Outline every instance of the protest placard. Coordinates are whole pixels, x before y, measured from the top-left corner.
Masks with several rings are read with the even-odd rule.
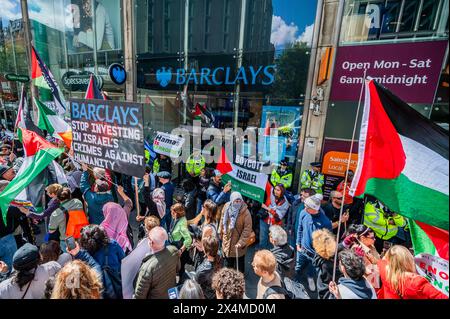
[[[143,122],[143,111],[142,104],[119,101],[93,100],[70,99],[71,120],[73,135],[73,142],[74,158],[76,161],[83,162],[91,166],[103,168],[132,176],[143,177],[145,170],[144,141]]]
[[[448,261],[436,256],[425,253],[421,253],[415,257],[415,261],[417,270],[420,275],[428,279],[433,286],[440,291],[448,296],[449,296],[449,265]]]
[[[153,145],[153,151],[159,154],[165,155],[174,158],[180,157],[182,147],[185,141],[185,139],[181,137],[174,135],[162,132],[158,132],[154,140]]]

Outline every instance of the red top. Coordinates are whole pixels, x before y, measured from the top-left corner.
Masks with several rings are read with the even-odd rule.
[[[277,215],[276,210],[272,209],[271,209],[268,211],[269,215],[264,221],[266,223],[270,225],[282,225],[282,220],[281,220],[277,222],[275,219],[275,215]],[[272,196],[269,195],[267,199],[266,200],[265,205],[269,207],[272,205],[272,201],[271,200]],[[284,202],[284,198],[283,200],[277,205],[282,205]]]
[[[353,197],[348,193],[350,193],[350,189],[351,183],[348,183],[347,181],[347,188],[345,193],[344,204],[347,205],[352,204],[353,202]],[[344,194],[344,181],[340,181],[342,182],[338,185],[336,190],[341,193]]]
[[[411,273],[407,273],[403,278],[401,288],[401,290],[398,294],[387,281],[386,274],[386,268],[387,262],[384,260],[380,260],[378,264],[382,286],[378,294],[378,299],[449,299],[446,295],[442,293],[435,288],[423,277],[417,274]]]

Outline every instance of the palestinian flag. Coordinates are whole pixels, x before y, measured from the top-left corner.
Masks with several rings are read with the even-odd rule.
[[[242,162],[238,163],[234,163],[230,162],[224,148],[222,148],[221,154],[216,169],[222,173],[222,180],[226,183],[231,181],[233,191],[239,192],[244,196],[262,203],[264,202],[264,197],[267,189],[268,179],[268,175],[263,172],[257,167],[258,163],[249,160],[243,157],[239,157]]]
[[[71,126],[58,115],[54,111],[50,110],[47,106],[37,99],[34,99],[34,102],[37,108],[39,116],[38,117],[38,127],[43,130],[47,130],[48,134],[60,140],[63,140],[68,148],[71,148],[72,138],[72,131]]]
[[[409,219],[410,232],[414,248],[416,267],[419,274],[427,278],[434,287],[448,296],[448,290],[445,289],[448,285],[449,257],[449,232],[420,222]]]
[[[19,128],[25,129],[31,131],[36,132],[39,136],[44,137],[44,133],[39,127],[35,125],[31,117],[31,114],[28,105],[25,88],[26,87],[22,86],[21,98],[19,103],[18,112],[15,124],[15,126],[18,130],[17,133],[20,140],[21,140],[21,131]]]
[[[32,63],[32,81],[35,86],[50,90],[52,93],[58,114],[65,114],[66,110],[66,102],[63,95],[60,90],[52,74],[43,61],[33,46],[32,47],[31,53],[32,57],[31,65]]]
[[[195,106],[195,108],[192,112],[193,118],[195,120],[200,120],[200,122],[203,118],[203,114],[201,110],[200,105],[198,102]]]
[[[359,154],[358,166],[352,183],[350,195],[355,196],[372,195],[381,201],[393,211],[416,221],[448,231],[449,227],[449,136],[447,131],[432,122],[373,80],[366,80],[365,102],[359,141]]]
[[[93,99],[106,100],[105,96],[102,93],[98,87],[93,75],[92,76],[91,74],[90,79],[85,95],[85,99]]]
[[[12,201],[21,202],[25,202],[29,201],[33,204],[40,199],[38,194],[26,190],[34,180],[38,179],[42,187],[42,181],[39,177],[46,168],[53,170],[57,177],[53,180],[47,180],[48,184],[57,182],[64,183],[65,177],[61,167],[54,161],[64,150],[55,146],[41,137],[35,132],[24,129],[18,129],[21,130],[22,142],[27,155],[16,176],[0,194],[0,208],[2,212],[4,222],[6,223],[6,216],[9,205]],[[31,194],[34,198],[30,199]]]

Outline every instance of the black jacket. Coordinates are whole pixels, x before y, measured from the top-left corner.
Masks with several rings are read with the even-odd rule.
[[[205,258],[203,262],[197,267],[195,275],[195,280],[201,287],[203,291],[204,295],[206,299],[216,299],[216,295],[214,289],[213,290],[211,286],[212,284],[212,279],[214,272],[214,266],[212,262]]]
[[[288,244],[281,246],[277,246],[270,250],[274,254],[277,261],[277,272],[283,277],[293,278],[294,272],[295,256],[295,250]]]
[[[185,205],[186,218],[188,221],[194,218],[195,218],[196,214],[197,206],[197,193],[196,189],[195,189],[184,194],[183,197],[184,207]]]
[[[3,218],[1,218],[2,211],[0,210],[0,238],[11,234],[15,231],[18,226],[21,226],[24,232],[30,228],[26,216],[20,212],[18,208],[11,206],[9,206],[6,217],[7,222],[5,226]]]
[[[144,212],[140,211],[140,215],[143,216],[156,216],[159,220],[160,218],[159,214],[158,212],[156,203],[153,200],[151,196],[151,194],[150,187],[148,187],[144,186],[143,193],[144,200],[147,207],[147,212]]]
[[[170,158],[168,157],[164,159],[158,158],[158,161],[160,165],[160,169],[159,170],[160,172],[165,171],[166,171],[172,174],[172,162]]]
[[[334,263],[333,259],[326,259],[316,254],[312,264],[315,268],[317,273],[317,290],[319,299],[328,299],[331,297],[331,293],[329,290],[329,284],[333,278],[333,271]],[[335,281],[342,277],[342,274],[337,267],[336,272],[336,277]]]

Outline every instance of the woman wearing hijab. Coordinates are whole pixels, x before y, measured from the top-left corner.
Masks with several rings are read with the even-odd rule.
[[[110,202],[103,205],[103,213],[105,217],[104,221],[101,224],[104,228],[110,239],[114,239],[120,246],[127,255],[132,249],[131,242],[127,236],[128,220],[127,215],[124,209],[117,203]]]
[[[119,195],[123,198],[124,202],[124,206],[123,207],[116,203],[112,202],[106,203],[103,207],[103,212],[105,219],[101,224],[104,228],[107,233],[109,238],[115,240],[121,247],[126,254],[128,254],[132,251],[133,247],[133,241],[131,236],[129,236],[129,215],[131,211],[133,205],[131,200],[124,192],[123,187],[119,186],[117,191]]]
[[[266,200],[265,204],[262,205],[262,209],[266,211],[265,215],[263,219],[260,223],[260,245],[261,249],[270,249],[269,245],[271,245],[269,242],[269,230],[270,226],[275,225],[282,225],[282,219],[286,214],[288,210],[290,205],[285,196],[285,187],[281,184],[276,185],[270,195]]]
[[[166,212],[165,191],[161,188],[156,188],[151,193],[150,184],[150,174],[145,174],[143,178],[144,182],[143,196],[147,210],[145,211],[140,211],[140,214],[136,218],[139,223],[139,232],[138,239],[140,240],[145,237],[145,227],[143,222],[146,217],[152,216],[156,216],[160,221],[165,216]]]
[[[222,240],[222,250],[224,258],[224,266],[230,268],[236,268],[243,273],[245,272],[245,256],[247,249],[247,244],[252,232],[252,221],[251,216],[246,204],[243,200],[242,195],[238,192],[233,192],[230,197],[230,202],[226,203],[223,208],[221,221],[219,227],[219,234]]]

